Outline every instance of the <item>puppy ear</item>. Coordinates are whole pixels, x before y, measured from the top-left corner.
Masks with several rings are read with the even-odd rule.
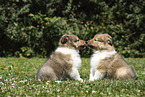
[[[59,41],[59,45],[62,45],[68,42],[68,36],[65,35],[61,37]]]
[[[108,41],[108,44],[112,46],[113,44],[112,40],[110,38]]]
[[[108,44],[112,46],[113,44],[112,37],[108,34],[106,34],[107,38],[108,38],[107,43],[108,41]]]

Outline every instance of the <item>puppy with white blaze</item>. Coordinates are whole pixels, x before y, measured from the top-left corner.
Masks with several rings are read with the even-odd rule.
[[[79,49],[81,49],[84,45],[85,47],[85,42],[84,40],[80,40],[76,35],[64,35],[60,38],[59,42],[59,46],[50,56],[50,57],[42,66],[39,70],[36,77],[39,80],[54,80],[54,81],[58,80],[62,80],[73,79],[81,81],[83,81],[80,77],[78,69],[81,67],[81,59],[79,53]]]
[[[99,79],[101,79],[105,77],[109,78],[118,79],[132,79],[134,80],[138,78],[138,77],[133,67],[127,64],[127,63],[124,59],[120,54],[116,52],[112,42],[112,37],[110,35],[106,34],[96,34],[93,39],[89,40],[88,43],[88,47],[92,48],[94,52],[94,53],[91,57],[90,63],[91,67],[90,72],[90,76],[89,80],[92,81]]]

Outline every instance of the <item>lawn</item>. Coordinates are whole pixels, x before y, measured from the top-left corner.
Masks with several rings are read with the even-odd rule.
[[[45,58],[29,58],[31,59],[25,58],[0,58],[0,97],[3,96],[10,96],[14,97],[19,96],[44,96],[51,97],[49,96],[62,97],[67,97],[69,96],[74,97],[78,96],[97,97],[107,96],[116,97],[121,97],[132,96],[134,97],[145,96],[145,58],[125,58],[128,63],[133,65],[139,77],[139,79],[134,81],[135,80],[118,80],[104,79],[91,82],[88,81],[89,77],[90,69],[90,59],[88,58],[82,58],[82,66],[79,71],[81,76],[85,81],[83,82],[76,81],[74,80],[58,82],[52,81],[39,81],[35,80],[35,76],[39,68],[47,59]]]

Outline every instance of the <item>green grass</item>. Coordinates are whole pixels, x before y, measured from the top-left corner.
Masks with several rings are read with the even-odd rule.
[[[25,58],[0,58],[0,97],[3,96],[10,96],[14,97],[19,96],[44,96],[51,97],[49,96],[63,97],[67,97],[69,96],[74,97],[79,96],[100,97],[104,96],[119,97],[133,96],[134,97],[145,96],[145,58],[127,58],[126,61],[134,66],[136,71],[139,76],[139,79],[134,81],[132,80],[115,80],[107,79],[99,80],[92,82],[88,82],[90,70],[90,62],[89,58],[82,58],[82,66],[80,70],[79,71],[81,76],[85,81],[86,82],[81,82],[73,80],[69,81],[64,81],[59,83],[52,81],[39,81],[35,80],[35,76],[39,68],[46,60],[45,58],[33,58],[29,59]]]

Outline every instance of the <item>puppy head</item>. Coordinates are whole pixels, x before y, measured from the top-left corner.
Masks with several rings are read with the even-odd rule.
[[[60,38],[59,42],[59,46],[73,48],[73,47],[76,48],[78,50],[84,47],[86,46],[84,45],[86,45],[84,40],[80,40],[76,35],[64,35]]]
[[[101,50],[99,51],[104,50],[110,51],[114,50],[114,47],[112,41],[112,37],[110,35],[106,34],[96,34],[93,39],[89,40],[88,42],[88,46],[93,49],[96,50]]]

